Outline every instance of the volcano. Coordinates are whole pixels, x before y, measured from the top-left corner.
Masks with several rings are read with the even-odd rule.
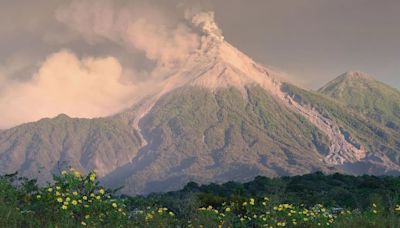
[[[400,132],[397,126],[400,122],[399,107],[393,96],[399,96],[399,91],[375,81],[379,88],[372,90],[363,89],[373,81],[370,77],[347,77],[356,73],[350,72],[329,83],[317,92],[306,90],[282,80],[281,74],[260,65],[224,40],[222,35],[202,36],[201,46],[190,54],[187,59],[168,74],[156,89],[124,111],[109,117],[90,119],[79,119],[61,115],[22,125],[0,132],[0,173],[18,172],[23,175],[38,178],[42,182],[49,180],[52,174],[58,173],[65,167],[72,166],[84,172],[96,170],[104,184],[111,187],[123,187],[122,192],[128,194],[142,194],[180,189],[191,180],[200,183],[235,181],[248,181],[259,175],[272,176],[296,175],[319,171],[327,173],[338,172],[350,174],[380,174],[398,175],[400,171]],[[371,100],[377,92],[390,109],[379,117],[370,110],[379,110],[370,106],[368,102],[379,105]],[[357,101],[351,94],[361,94]]]

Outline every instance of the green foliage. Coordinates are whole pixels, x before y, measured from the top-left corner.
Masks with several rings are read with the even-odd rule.
[[[88,226],[108,226],[116,224],[123,225],[126,220],[126,213],[123,200],[115,199],[111,196],[111,191],[107,191],[101,187],[96,179],[96,175],[93,171],[84,177],[77,171],[72,168],[69,172],[63,171],[61,176],[54,177],[54,183],[45,187],[38,187],[35,181],[31,181],[24,178],[18,178],[14,175],[9,176],[5,176],[0,179],[1,193],[1,201],[5,203],[1,205],[1,209],[9,209],[14,219],[5,219],[16,227],[22,226],[27,227],[50,227],[59,224],[64,227]]]
[[[192,202],[197,202],[192,207],[202,207],[210,205],[214,207],[220,207],[223,202],[232,201],[240,201],[251,197],[259,199],[268,196],[273,203],[288,203],[310,207],[317,204],[322,204],[329,207],[352,208],[357,208],[364,210],[374,203],[378,205],[382,208],[393,208],[396,204],[400,202],[400,177],[394,177],[386,176],[382,177],[363,175],[365,176],[354,176],[339,174],[325,175],[319,172],[317,173],[300,176],[272,178],[258,176],[252,181],[245,183],[228,182],[220,185],[215,184],[205,185],[198,185],[194,183],[189,183],[186,187],[179,191],[166,193],[152,194],[146,197],[141,196],[129,198],[128,202],[140,202],[136,199],[141,199],[140,203],[150,202],[149,206],[156,204],[173,208],[179,216],[189,209],[180,210],[180,205],[187,204],[188,199]]]
[[[86,175],[82,175],[76,170],[72,169],[54,177],[54,183],[44,187],[39,187],[34,180],[19,178],[14,174],[0,177],[0,227],[158,227],[318,227],[398,227],[400,223],[400,207],[398,198],[390,201],[383,196],[391,192],[397,191],[399,178],[389,177],[374,177],[366,176],[360,177],[346,176],[338,174],[326,176],[320,173],[303,176],[271,179],[263,177],[257,177],[254,181],[243,184],[229,182],[223,185],[216,185],[200,186],[194,183],[190,183],[181,191],[162,194],[153,194],[149,196],[125,197],[113,197],[115,191],[105,190],[96,180],[96,175],[93,171]],[[330,194],[329,189],[333,185],[338,185],[361,195],[370,200],[364,207],[338,207],[339,203],[334,203],[326,198]],[[314,200],[328,203],[323,205],[318,203],[314,204]],[[327,192],[316,197],[316,192]]]

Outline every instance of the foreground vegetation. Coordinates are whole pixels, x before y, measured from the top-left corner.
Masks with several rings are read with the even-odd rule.
[[[231,182],[221,185],[214,184],[201,186],[191,182],[181,191],[145,196],[128,197],[117,195],[115,191],[107,190],[99,185],[95,171],[83,176],[75,169],[63,172],[54,178],[54,182],[45,187],[39,187],[35,181],[17,177],[16,174],[0,177],[0,227],[166,227],[400,227],[400,200],[398,193],[400,178],[367,176],[355,177],[337,174],[326,176],[321,173],[295,177],[287,177],[272,179],[260,176],[251,182],[243,184]]]

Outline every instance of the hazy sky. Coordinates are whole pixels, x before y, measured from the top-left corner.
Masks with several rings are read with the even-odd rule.
[[[261,63],[274,66],[288,73],[297,81],[302,82],[308,87],[315,88],[345,71],[352,70],[362,70],[395,87],[400,88],[400,1],[396,0],[251,0],[230,0],[228,5],[225,0],[219,0],[214,3],[217,21],[222,29],[227,40],[235,45]]]
[[[348,70],[361,70],[394,87],[400,88],[400,0],[211,0],[207,1],[191,0],[39,0],[32,1],[18,0],[0,0],[0,110],[10,110],[1,116],[0,129],[20,123],[63,112],[76,116],[90,117],[109,114],[124,107],[135,95],[132,90],[139,91],[140,83],[158,75],[173,62],[178,62],[197,45],[199,35],[194,26],[187,21],[188,11],[215,11],[215,19],[227,41],[231,43],[260,63],[287,73],[292,81],[307,88],[315,89]],[[36,109],[36,115],[30,114],[29,109]]]

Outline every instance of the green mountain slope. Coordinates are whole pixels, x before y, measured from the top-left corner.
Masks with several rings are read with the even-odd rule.
[[[95,169],[101,174],[107,173],[114,168],[124,164],[134,157],[137,152],[140,145],[140,141],[134,129],[119,121],[109,118],[87,119],[80,119],[70,118],[65,115],[60,115],[52,119],[43,119],[37,122],[26,124],[7,130],[0,132],[0,173],[9,173],[17,171],[23,175],[33,177],[39,176],[42,181],[49,180],[52,173],[56,173],[70,166],[77,168],[83,171]]]
[[[158,101],[149,113],[140,123],[143,132],[149,144],[139,152],[138,157],[130,164],[117,170],[104,179],[112,186],[125,185],[128,193],[143,193],[179,189],[189,181],[197,181],[201,183],[207,183],[213,181],[220,182],[228,180],[244,181],[259,175],[278,176],[312,172],[318,170],[329,171],[322,161],[327,152],[328,142],[323,133],[302,116],[293,112],[258,86],[247,87],[247,98],[244,98],[240,91],[234,88],[222,89],[212,92],[207,89],[196,87],[187,87],[171,92]]]
[[[395,130],[400,131],[400,92],[397,90],[387,85],[382,83],[363,73],[359,72],[349,72],[340,76],[317,91],[328,96],[344,104],[348,107],[370,118],[383,124],[387,127]]]
[[[376,174],[398,174],[400,161],[400,132],[383,126],[378,122],[371,121],[366,117],[362,115],[357,111],[349,110],[346,105],[328,98],[317,93],[310,92],[288,84],[283,88],[290,94],[302,103],[306,105],[310,105],[328,118],[333,120],[342,127],[345,137],[349,139],[356,139],[362,146],[366,147],[367,154],[366,158],[355,164],[344,164],[345,171],[354,174],[361,174],[365,173]]]

